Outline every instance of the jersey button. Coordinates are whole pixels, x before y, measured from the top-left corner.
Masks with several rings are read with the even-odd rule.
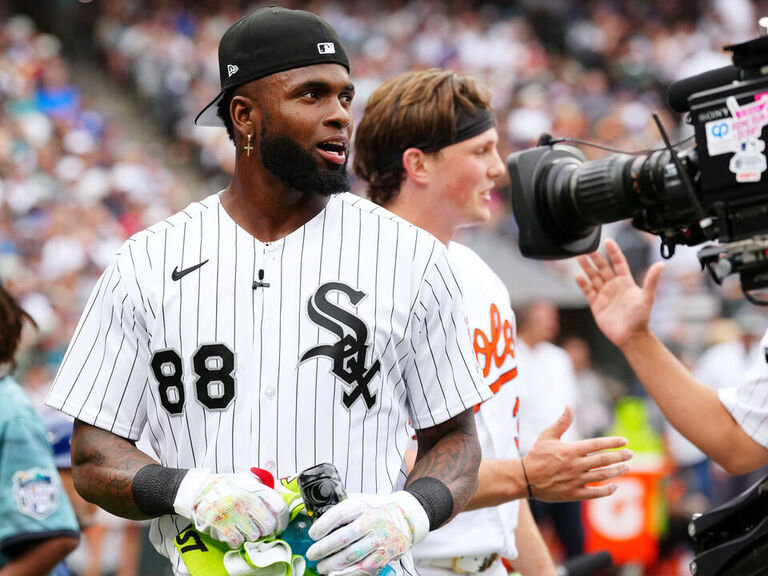
[[[275,392],[274,388],[270,388],[267,388],[264,393],[267,398],[270,399],[274,398],[276,392]]]
[[[265,322],[265,328],[269,331],[274,331],[275,327],[275,322],[271,320],[269,320]]]
[[[274,472],[275,468],[275,463],[272,461],[268,461],[265,465],[266,469],[270,471],[270,472]]]

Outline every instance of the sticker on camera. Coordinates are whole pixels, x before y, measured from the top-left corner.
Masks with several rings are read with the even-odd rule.
[[[38,468],[34,468],[29,470],[19,471],[14,474],[12,481],[12,494],[20,513],[35,519],[45,519],[59,507],[59,486],[56,477],[48,471]]]
[[[734,96],[726,98],[726,103],[733,117],[732,122],[732,128],[739,143],[739,147],[729,162],[729,170],[736,174],[736,182],[758,182],[768,166],[764,153],[765,143],[761,137],[762,128],[768,123],[768,97],[764,93],[760,98],[751,103],[739,106]]]
[[[761,137],[762,128],[768,124],[768,94],[762,93],[754,101],[740,106],[734,96],[727,98],[726,104],[733,117],[706,122],[705,127],[708,154],[714,156],[729,153],[734,154],[729,163],[729,170],[735,174],[737,182],[759,182],[768,165],[764,154],[765,144]]]
[[[735,134],[732,128],[732,118],[723,118],[705,123],[705,127],[707,146],[707,151],[710,157],[730,153],[734,153],[738,148],[738,142],[736,141]]]

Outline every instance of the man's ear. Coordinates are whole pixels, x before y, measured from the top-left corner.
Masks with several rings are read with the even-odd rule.
[[[249,133],[253,139],[261,134],[260,124],[262,115],[259,106],[255,101],[248,97],[240,95],[234,96],[230,105],[230,114],[232,119],[234,131],[239,135],[239,142],[245,142]]]
[[[424,184],[428,182],[430,175],[430,162],[429,155],[417,148],[411,147],[404,151],[402,157],[402,163],[408,178],[419,184]]]

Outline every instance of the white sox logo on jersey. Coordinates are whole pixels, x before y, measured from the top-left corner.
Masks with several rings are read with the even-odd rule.
[[[334,361],[331,372],[353,388],[343,394],[343,404],[349,409],[361,396],[369,410],[376,404],[376,394],[369,389],[369,383],[380,369],[380,363],[378,359],[367,369],[365,365],[368,348],[368,328],[362,320],[348,311],[330,302],[328,298],[330,292],[340,292],[347,296],[352,305],[356,307],[366,294],[340,282],[329,282],[320,286],[312,297],[308,300],[307,307],[309,318],[317,325],[336,335],[339,339],[335,344],[315,346],[304,353],[299,362],[324,355]]]

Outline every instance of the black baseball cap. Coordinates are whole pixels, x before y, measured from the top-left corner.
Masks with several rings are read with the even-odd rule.
[[[223,126],[222,122],[217,113],[218,104],[227,90],[254,80],[285,70],[318,64],[334,63],[339,64],[350,70],[349,61],[336,32],[328,22],[308,11],[287,9],[273,4],[248,14],[230,26],[221,38],[218,51],[221,91],[196,117],[195,124],[205,126]]]

